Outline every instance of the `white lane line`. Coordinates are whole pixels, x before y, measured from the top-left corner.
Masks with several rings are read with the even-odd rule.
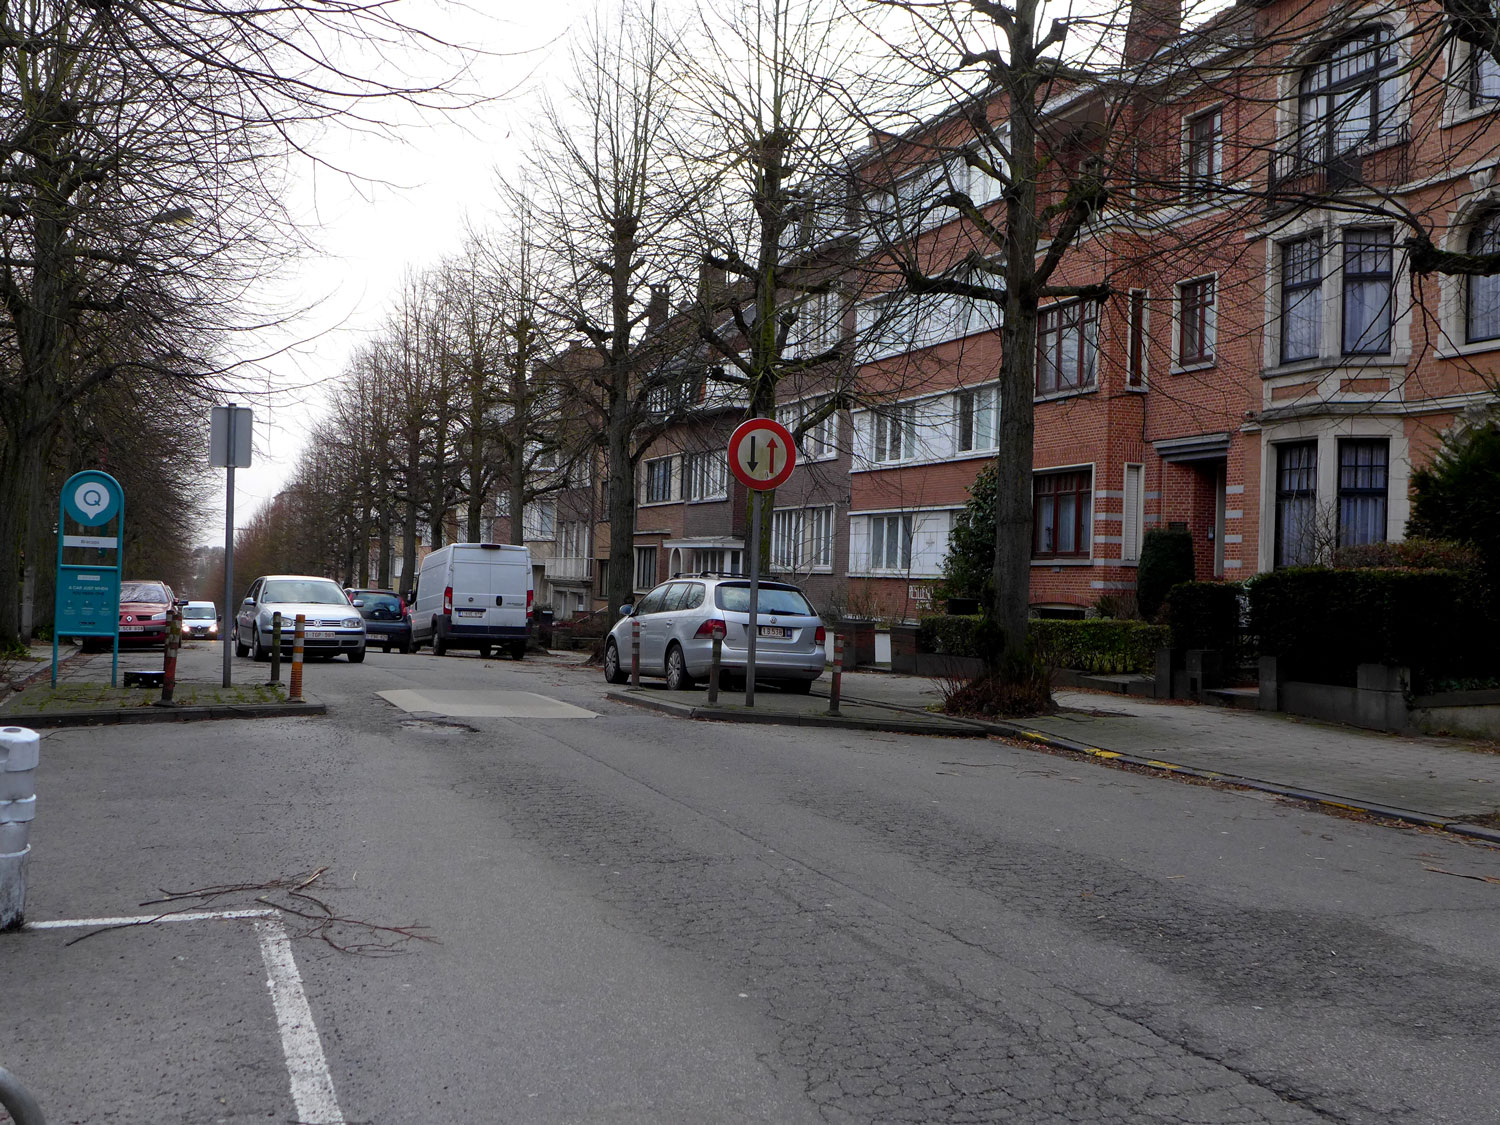
[[[25,923],[23,930],[50,930],[76,928],[126,927],[165,923],[253,919],[267,976],[266,982],[273,1004],[299,1125],[345,1125],[311,1009],[294,958],[290,940],[278,913],[269,909],[185,912],[165,915],[52,920]]]
[[[260,938],[262,956],[268,974],[267,984],[276,1014],[298,1122],[307,1125],[345,1125],[313,1016],[293,955],[290,941],[280,918],[275,916],[255,921],[254,926]]]

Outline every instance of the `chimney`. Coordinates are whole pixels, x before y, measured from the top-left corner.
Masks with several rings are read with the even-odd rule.
[[[659,329],[665,325],[669,311],[669,294],[667,285],[651,285],[647,311],[647,327],[652,330]]]
[[[1182,0],[1131,0],[1124,46],[1124,59],[1127,64],[1141,63],[1153,57],[1159,49],[1181,33],[1182,19]]]

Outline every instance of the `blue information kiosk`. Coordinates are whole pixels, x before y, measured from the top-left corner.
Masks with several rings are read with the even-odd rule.
[[[70,477],[61,491],[58,525],[58,555],[51,683],[56,686],[59,636],[110,637],[113,647],[111,686],[118,686],[119,626],[124,499],[122,486],[111,475],[97,470],[87,470]]]

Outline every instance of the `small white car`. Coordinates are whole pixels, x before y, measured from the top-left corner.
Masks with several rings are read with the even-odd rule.
[[[330,579],[303,575],[266,575],[253,581],[236,615],[233,632],[236,655],[269,661],[273,640],[273,614],[279,612],[282,618],[281,648],[284,656],[292,653],[296,615],[305,616],[304,654],[327,659],[342,653],[353,663],[364,662],[366,650],[366,635],[362,616],[352,604],[339,584]]]
[[[219,617],[215,602],[209,601],[188,601],[182,609],[182,637],[215,640],[219,639]]]

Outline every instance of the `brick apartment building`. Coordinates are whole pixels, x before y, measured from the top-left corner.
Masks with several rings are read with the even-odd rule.
[[[1334,545],[1403,537],[1411,474],[1466,411],[1495,403],[1500,371],[1500,278],[1415,271],[1408,239],[1425,235],[1437,252],[1500,252],[1500,64],[1450,39],[1437,5],[1341,7],[1295,0],[1243,2],[1185,33],[1165,0],[1136,0],[1150,18],[1133,19],[1118,83],[1058,93],[1056,111],[1079,160],[1090,155],[1116,171],[1113,201],[1064,259],[1059,282],[1109,285],[1108,300],[1060,300],[1043,307],[1038,328],[1031,602],[1039,611],[1081,615],[1105,596],[1131,595],[1144,532],[1172,525],[1192,531],[1199,577],[1238,580],[1272,567],[1316,560]],[[795,345],[815,349],[833,333],[850,343],[845,366],[782,388],[778,413],[796,426],[841,386],[853,404],[805,429],[798,474],[775,494],[771,570],[802,582],[822,610],[909,619],[923,611],[971,482],[995,451],[1000,352],[994,308],[959,297],[913,297],[867,266],[882,254],[882,223],[917,218],[900,234],[933,269],[960,262],[977,247],[962,215],[929,201],[957,185],[992,218],[1000,213],[1000,184],[955,158],[963,147],[946,118],[899,138],[879,137],[852,162],[848,190],[833,206],[855,222],[842,232],[847,282],[806,309]],[[743,398],[701,390],[698,403],[654,442],[639,471],[635,587],[642,590],[677,572],[743,568],[747,499],[724,467],[728,434],[745,413]],[[572,533],[568,558],[592,558],[594,606],[600,607],[608,525]],[[994,104],[988,118],[1003,133],[1005,106]]]

